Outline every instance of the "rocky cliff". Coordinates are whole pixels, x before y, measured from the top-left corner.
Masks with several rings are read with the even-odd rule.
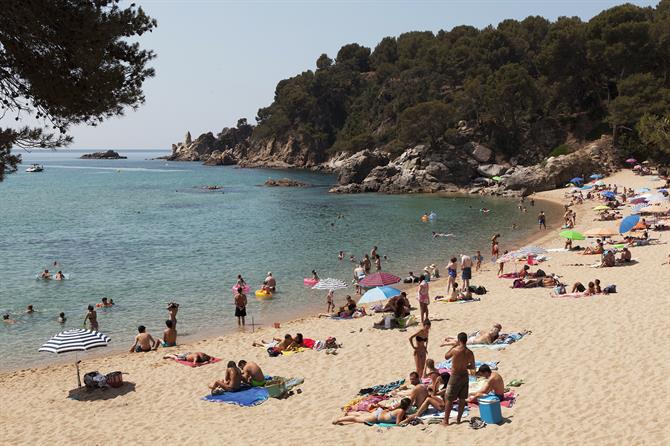
[[[617,168],[617,155],[610,136],[604,136],[596,141],[583,144],[572,142],[572,153],[544,159],[532,150],[510,158],[474,140],[477,135],[463,123],[459,143],[451,144],[442,141],[436,146],[421,144],[411,146],[395,157],[387,151],[366,149],[352,154],[344,153],[329,154],[318,142],[302,137],[290,137],[284,140],[254,138],[250,129],[227,128],[217,135],[206,133],[193,140],[188,132],[184,141],[172,146],[172,154],[166,159],[184,161],[200,161],[208,165],[238,165],[242,167],[293,168],[309,169],[337,173],[337,185],[330,190],[335,193],[381,192],[386,193],[409,193],[466,190],[472,193],[508,195],[523,195],[560,186],[576,175],[587,175],[593,172],[607,173]],[[566,136],[540,133],[535,137],[550,139],[552,144]],[[535,164],[523,163],[519,160],[538,160]]]

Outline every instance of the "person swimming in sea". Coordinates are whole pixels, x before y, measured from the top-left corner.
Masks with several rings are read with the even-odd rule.
[[[480,208],[480,212],[486,214],[490,212],[490,209],[486,208]]]
[[[63,273],[59,270],[56,274],[54,279],[58,281],[65,280],[65,277]]]
[[[338,260],[343,260],[344,256],[344,251],[342,251],[340,250],[338,254]]]
[[[48,269],[46,269],[41,273],[40,278],[45,280],[49,280],[52,278],[50,273]]]
[[[451,233],[440,233],[432,231],[432,236],[433,238],[446,237],[452,237],[455,235]]]

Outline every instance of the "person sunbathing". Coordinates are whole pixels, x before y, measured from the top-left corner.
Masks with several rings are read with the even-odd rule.
[[[585,296],[599,294],[597,290],[594,282],[589,282],[587,288],[580,282],[576,282],[572,288],[571,293],[584,293]],[[600,283],[598,280],[598,284]]]
[[[261,387],[265,386],[265,376],[263,372],[258,364],[254,362],[248,362],[245,360],[241,360],[238,362],[238,366],[241,371],[242,375],[242,380],[253,387]]]
[[[293,338],[291,343],[287,346],[285,350],[290,351],[297,350],[304,347],[303,335],[301,333],[297,333],[295,337]]]
[[[478,377],[482,377],[486,378],[486,382],[482,388],[478,391],[470,394],[468,398],[468,402],[476,402],[479,397],[485,396],[491,393],[498,397],[501,402],[504,398],[504,389],[505,387],[503,379],[499,373],[491,370],[489,365],[483,363],[479,368],[475,375]]]
[[[604,252],[604,248],[603,243],[599,238],[596,243],[597,243],[595,247],[588,247],[581,253],[584,255],[590,255],[601,254]]]
[[[185,353],[164,355],[163,359],[170,359],[189,362],[195,364],[201,364],[210,361],[212,357],[202,352],[189,352]]]
[[[482,334],[482,332],[480,331],[470,335],[467,339],[466,344],[492,344],[499,336],[502,329],[502,325],[496,322],[488,332]],[[444,341],[440,346],[442,347],[447,346],[453,346],[458,344],[458,339],[455,337],[447,337]]]
[[[397,408],[393,409],[387,409],[377,408],[375,412],[356,412],[339,418],[333,421],[333,424],[338,425],[346,423],[373,423],[400,424],[405,419],[407,410],[408,410],[411,404],[411,400],[408,398],[403,398]]]
[[[232,392],[240,389],[242,382],[242,373],[234,361],[228,361],[226,372],[224,379],[216,381],[209,386],[213,395],[227,391]]]

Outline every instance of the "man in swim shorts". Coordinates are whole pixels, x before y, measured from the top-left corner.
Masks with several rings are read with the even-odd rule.
[[[142,324],[138,328],[139,333],[136,337],[133,345],[130,350],[130,352],[148,352],[152,350],[156,350],[161,342],[157,339],[155,339],[148,333],[146,333],[146,328]]]
[[[173,326],[172,320],[166,320],[165,323],[167,328],[164,330],[163,337],[162,347],[172,347],[176,346],[177,334],[177,330]]]
[[[489,394],[493,394],[498,397],[501,402],[504,398],[504,381],[500,374],[491,370],[489,365],[483,363],[476,372],[476,376],[486,378],[486,383],[479,391],[474,393],[468,398],[468,402],[475,402],[478,398]]]
[[[228,361],[227,368],[225,376],[223,380],[217,380],[209,386],[213,395],[227,391],[236,391],[241,387],[242,379],[242,373],[234,361]]]
[[[246,295],[243,292],[243,287],[237,287],[237,293],[234,298],[235,302],[235,317],[237,317],[238,326],[245,326],[246,309],[247,301]]]
[[[242,380],[247,383],[254,387],[265,387],[265,377],[260,367],[257,363],[253,362],[248,362],[245,360],[241,360],[238,362],[238,366],[242,373]]]
[[[474,370],[475,359],[473,353],[466,345],[468,338],[466,333],[460,332],[457,337],[459,343],[450,349],[445,355],[445,360],[452,359],[452,372],[445,393],[445,407],[450,408],[454,401],[458,398],[458,405],[457,424],[460,424],[466,401],[468,396],[469,376],[471,370],[474,374]],[[448,426],[450,410],[446,410],[443,424]]]
[[[461,265],[463,284],[463,291],[468,290],[470,284],[470,280],[472,276],[472,261],[471,257],[465,254],[461,254]]]

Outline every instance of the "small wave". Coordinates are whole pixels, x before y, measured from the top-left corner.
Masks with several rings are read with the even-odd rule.
[[[112,171],[145,172],[189,172],[185,169],[156,169],[152,168],[118,167],[105,167],[83,166],[74,166],[52,165],[44,165],[48,168],[78,169],[91,170],[108,170]]]

